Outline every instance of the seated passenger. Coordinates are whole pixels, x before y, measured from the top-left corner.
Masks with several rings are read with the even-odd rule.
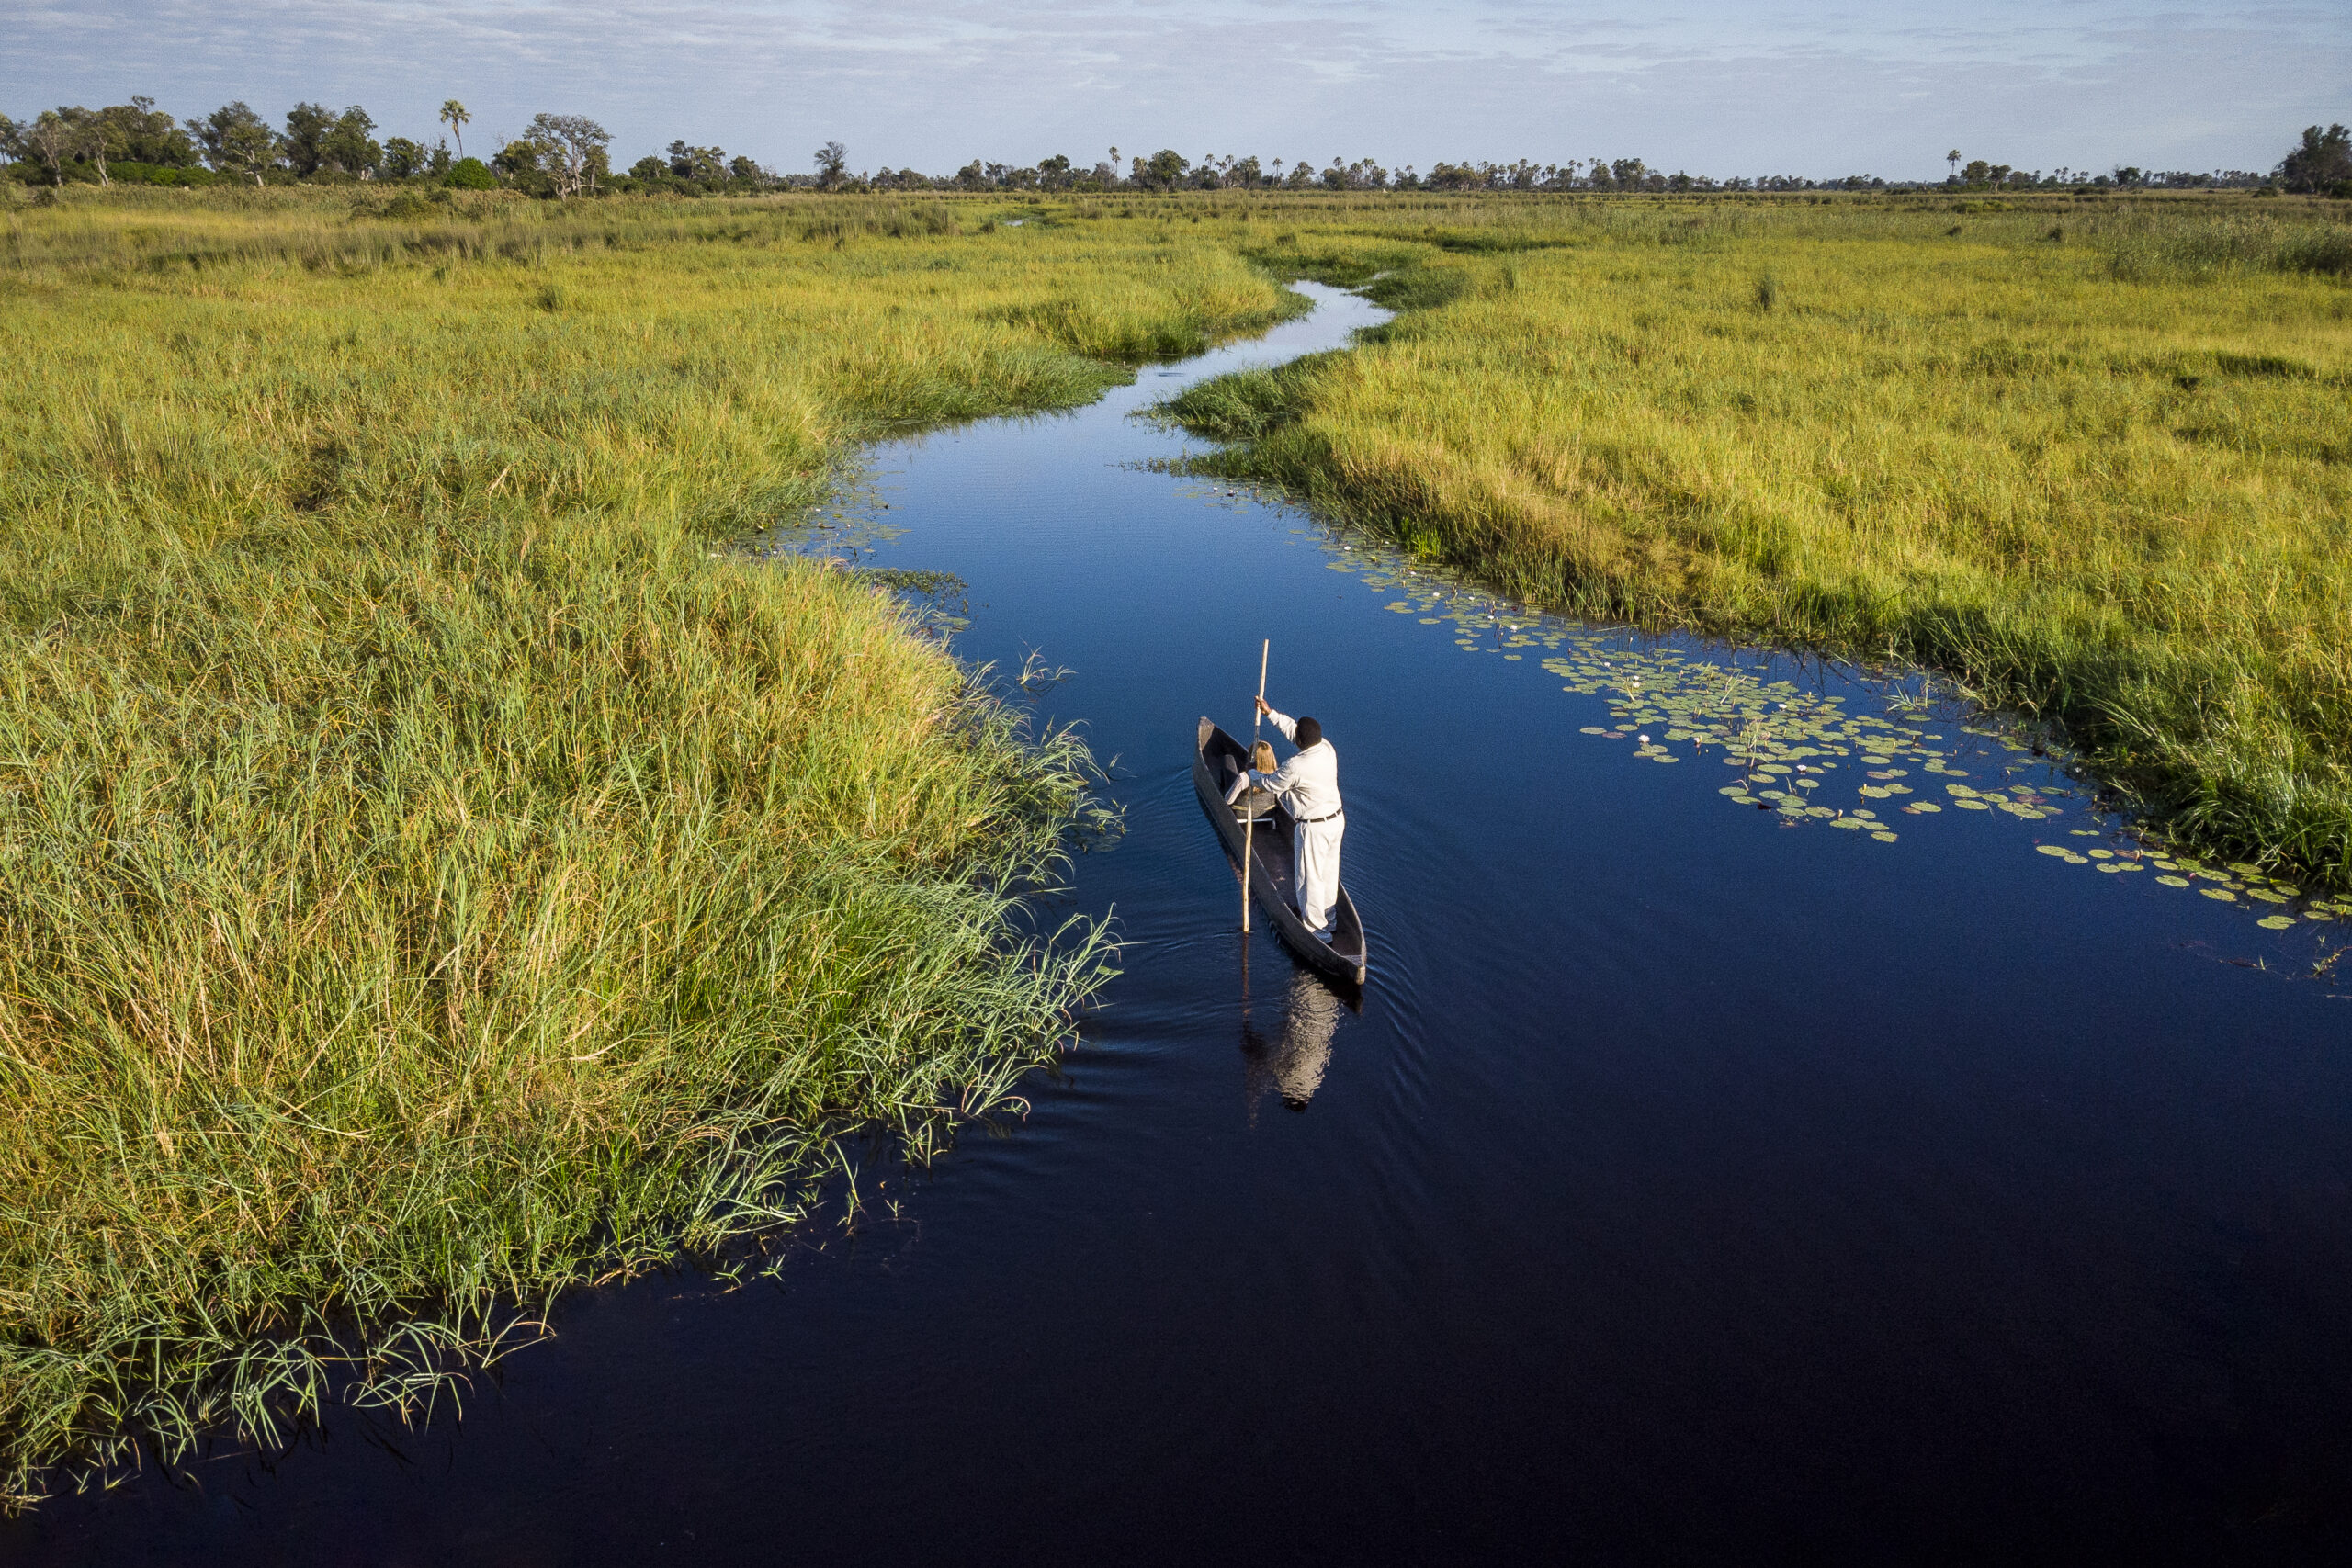
[[[1264,818],[1279,801],[1276,795],[1261,785],[1250,790],[1248,804],[1238,806],[1237,815]],[[1247,775],[1229,755],[1222,762],[1229,783],[1225,798],[1229,805],[1238,803],[1248,781]],[[1262,774],[1276,771],[1276,758],[1270,741],[1258,740],[1251,754],[1251,767]]]

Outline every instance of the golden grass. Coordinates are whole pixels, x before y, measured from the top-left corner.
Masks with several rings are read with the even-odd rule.
[[[1450,228],[1356,216],[1324,231],[1300,223],[1260,253],[1292,270],[1349,279],[1395,268],[1382,288],[1411,310],[1362,350],[1195,390],[1176,411],[1196,428],[1242,442],[1218,466],[1284,481],[1546,605],[1930,663],[1959,674],[1988,701],[2064,719],[2097,771],[2184,840],[2352,883],[2352,309],[2343,219],[2322,208],[2276,219],[2244,203],[1955,214],[1949,205],[1523,205]]]
[[[1196,389],[1179,412],[1234,443],[1222,466],[1283,481],[1543,604],[1939,664],[1998,702],[2064,719],[2097,768],[2187,838],[2346,880],[2352,873],[2345,406],[2352,317],[2327,212],[2225,202],[2101,206],[1216,197],[1031,202],[804,198],[538,205],[487,197],[150,191],[0,212],[0,351],[11,396],[0,446],[0,1422],[18,1492],[60,1451],[142,1430],[170,1438],[319,1397],[340,1354],[386,1398],[427,1386],[433,1353],[481,1345],[501,1307],[786,1218],[836,1129],[878,1120],[924,1145],[945,1112],[995,1104],[1106,970],[1097,938],[1024,936],[1013,889],[1051,868],[1087,773],[1070,738],[1027,738],[884,600],[833,574],[753,566],[711,545],[814,502],[854,444],[889,425],[1082,401],[1126,373],[1105,360],[1192,350],[1292,310],[1260,267],[1370,285],[1408,313],[1361,350]]]
[[[1070,404],[1127,374],[1091,355],[1191,344],[1273,319],[1292,302],[1229,252],[1170,253],[1151,235],[999,230],[892,205],[541,209],[493,202],[397,219],[322,199],[80,200],[7,214],[0,324],[11,412],[0,436],[0,1439],[20,1495],[72,1445],[101,1456],[132,1431],[177,1442],[225,1416],[255,1429],[324,1391],[340,1357],[380,1397],[404,1396],[438,1350],[483,1348],[500,1312],[605,1269],[636,1268],[790,1216],[837,1130],[878,1122],[926,1147],[943,1119],[999,1104],[1108,970],[1099,931],[1030,936],[1014,894],[1053,868],[1089,774],[1074,739],[1029,736],[883,597],[834,572],[752,563],[712,544],[816,500],[833,464],[883,423]]]

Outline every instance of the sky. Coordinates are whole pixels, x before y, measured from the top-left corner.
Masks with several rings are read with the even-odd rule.
[[[141,93],[185,118],[241,98],[276,121],[297,100],[366,107],[385,134],[432,141],[444,98],[468,105],[467,151],[490,151],[539,110],[587,115],[613,131],[616,165],[684,138],[795,173],[824,141],[841,140],[854,169],[910,166],[944,174],[975,158],[1024,164],[1060,152],[1080,164],[1159,150],[1429,167],[1437,161],[1642,157],[1652,168],[1717,175],[1940,177],[1948,150],[2032,170],[2271,168],[2306,124],[2352,120],[2352,4],[1979,0],[1963,7],[1901,0],[1840,6],[1712,0],[1050,0],[1037,5],[943,0],[9,0],[0,109],[20,119],[46,106],[117,103]]]

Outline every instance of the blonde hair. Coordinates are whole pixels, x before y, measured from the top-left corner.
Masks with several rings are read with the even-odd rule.
[[[1270,773],[1277,771],[1277,761],[1271,742],[1262,739],[1256,741],[1252,756],[1251,766],[1256,772]]]

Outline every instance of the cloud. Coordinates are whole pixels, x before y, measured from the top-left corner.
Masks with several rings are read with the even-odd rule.
[[[40,2],[17,13],[0,77],[0,105],[17,114],[56,102],[115,102],[141,92],[187,115],[239,97],[273,115],[298,100],[365,104],[389,132],[428,137],[443,97],[466,100],[482,145],[543,109],[589,114],[613,129],[624,162],[680,136],[799,169],[818,142],[839,136],[859,164],[949,169],[973,157],[1029,161],[1057,151],[1087,162],[1107,146],[1414,163],[1464,157],[1633,155],[1692,172],[1935,175],[1953,144],[2020,166],[2268,166],[2304,123],[2352,117],[2352,15],[2342,7],[2214,4],[2159,7],[2077,0],[1984,0],[1964,11],[1907,0],[1867,6],[1738,4],[1738,0],[1437,0],[1420,5],[1277,0],[1077,0],[1020,5],[953,0],[107,0],[72,8]]]

